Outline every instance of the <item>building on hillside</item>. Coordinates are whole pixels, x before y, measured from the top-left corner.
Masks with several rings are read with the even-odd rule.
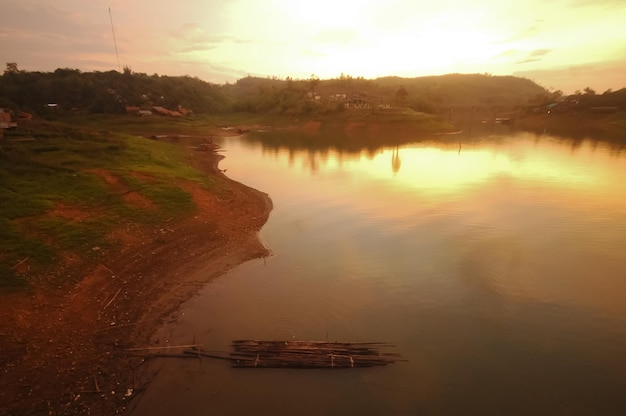
[[[183,115],[180,111],[172,110],[159,106],[153,106],[152,108],[153,112],[159,115],[175,117],[180,117]]]
[[[334,94],[329,97],[331,101],[343,102],[346,109],[389,109],[393,107],[382,97],[371,95],[364,93],[354,93],[349,95],[343,94]]]
[[[170,110],[160,106],[153,106],[152,109],[153,113],[154,113],[159,115],[168,116],[170,115]]]
[[[141,108],[137,106],[133,106],[127,105],[126,104],[125,109],[126,114],[137,115],[139,115],[139,111],[141,111]]]
[[[347,99],[347,95],[344,93],[335,93],[330,95],[329,95],[328,99],[330,100],[328,101],[344,101]]]
[[[11,114],[3,109],[0,109],[0,128],[4,129],[9,128],[9,127],[11,120]]]
[[[371,105],[367,97],[363,94],[352,94],[345,99],[344,104],[346,109],[371,109]]]
[[[26,112],[20,111],[18,111],[17,114],[17,119],[20,120],[28,120],[26,121],[32,120],[33,116],[32,114]]]
[[[178,107],[178,111],[181,115],[185,116],[193,114],[193,111],[189,109],[184,108],[183,106],[179,105]]]
[[[11,129],[17,127],[17,122],[13,118],[13,113],[9,110],[0,108],[0,139],[4,137],[4,133],[5,129]]]

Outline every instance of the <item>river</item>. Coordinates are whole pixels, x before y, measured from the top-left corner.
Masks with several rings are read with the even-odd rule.
[[[369,369],[326,370],[232,369],[227,362],[214,360],[160,360],[160,371],[136,406],[133,415],[284,415],[626,415],[626,148],[588,139],[575,140],[521,132],[501,132],[468,137],[444,136],[398,146],[351,150],[291,148],[243,138],[223,139],[224,159],[219,165],[229,177],[269,194],[275,206],[260,236],[272,255],[243,264],[208,285],[181,308],[176,324],[168,328],[170,344],[201,343],[207,350],[228,351],[233,339],[372,341],[391,342],[406,361]]]

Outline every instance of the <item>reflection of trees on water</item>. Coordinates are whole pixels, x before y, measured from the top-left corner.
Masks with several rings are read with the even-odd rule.
[[[309,167],[312,173],[316,174],[319,170],[319,164],[320,154],[308,153],[307,157],[305,160],[305,166]]]
[[[601,143],[603,142],[619,150],[626,146],[626,136],[623,129],[619,128],[619,124],[613,124],[583,112],[579,113],[574,112],[554,115],[536,114],[527,116],[521,115],[520,109],[514,112],[497,108],[486,110],[477,110],[473,108],[469,110],[456,109],[447,113],[439,113],[443,118],[448,114],[454,116],[448,119],[457,126],[462,132],[461,136],[463,140],[470,139],[477,139],[493,135],[512,135],[524,132],[530,132],[542,136],[550,136],[572,141],[572,147],[591,139]],[[498,117],[513,119],[513,123],[497,122]]]
[[[318,173],[321,166],[324,166],[328,161],[331,155],[333,149],[315,150],[308,150],[295,148],[284,146],[270,146],[264,145],[261,152],[265,155],[272,155],[277,158],[286,152],[288,156],[288,164],[291,168],[298,162],[313,174]],[[335,155],[336,160],[341,164],[343,154],[340,152]]]
[[[334,131],[325,132],[321,134],[310,134],[294,130],[276,131],[265,133],[253,132],[247,136],[247,141],[261,143],[265,154],[277,154],[287,151],[289,155],[289,164],[293,165],[296,160],[301,160],[303,165],[315,173],[324,165],[332,154],[334,160],[341,164],[343,160],[351,160],[357,157],[365,157],[371,159],[393,147],[392,162],[392,172],[398,173],[401,166],[401,160],[399,154],[399,148],[407,144],[433,140],[433,135],[426,135],[407,129],[402,129],[390,127],[384,134],[365,131],[352,132]]]
[[[355,158],[366,158],[372,160],[379,155],[387,152],[383,149],[372,151],[363,148],[361,152],[350,152],[340,151],[336,149],[328,148],[324,150],[300,149],[289,148],[284,146],[262,146],[263,154],[277,156],[287,153],[288,163],[291,168],[298,162],[305,168],[313,174],[318,173],[321,167],[327,164],[331,159],[342,167],[344,160],[354,160]],[[394,175],[400,172],[402,162],[399,151],[401,147],[397,146],[391,149],[391,168]]]
[[[277,132],[259,135],[251,134],[243,141],[254,147],[255,142],[261,144],[263,154],[279,157],[287,152],[289,166],[293,166],[297,163],[314,175],[331,160],[341,167],[345,161],[349,161],[365,157],[371,159],[391,149],[391,167],[393,174],[399,173],[402,161],[398,150],[405,145],[422,143],[457,152],[460,156],[466,145],[471,147],[485,140],[492,140],[496,137],[502,138],[528,134],[521,130],[514,130],[507,126],[500,125],[490,126],[478,123],[468,127],[459,134],[413,138],[413,140],[400,140],[396,137],[391,137],[380,135],[378,141],[372,140],[368,137],[348,138],[338,135],[318,136],[304,135],[292,132],[287,133]],[[534,140],[538,144],[545,140],[557,140],[570,146],[574,152],[583,145],[606,147],[610,148],[611,156],[620,157],[626,152],[626,145],[603,140],[567,138],[551,135],[534,133]]]
[[[384,149],[394,146],[398,147],[406,144],[432,140],[433,134],[426,135],[407,129],[391,129],[384,133],[378,132],[352,132],[332,131],[319,134],[308,134],[297,130],[273,131],[269,133],[262,133],[254,132],[247,136],[247,140],[259,142],[266,148],[283,148],[317,152],[323,152],[331,150],[341,154],[353,155],[365,152],[374,155]]]
[[[399,147],[396,147],[392,149],[392,154],[391,158],[392,172],[396,175],[400,170],[401,165],[401,161],[399,153]]]

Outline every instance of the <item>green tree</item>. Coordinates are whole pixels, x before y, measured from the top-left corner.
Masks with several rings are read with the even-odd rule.
[[[315,74],[312,74],[308,82],[309,92],[314,93],[319,85],[321,81],[320,80]]]
[[[404,87],[405,86],[401,86],[397,91],[395,96],[396,104],[400,107],[406,107],[409,94],[408,93]]]
[[[596,93],[592,88],[588,87],[585,87],[587,88],[583,88],[585,89],[583,90],[586,95],[595,95]]]
[[[11,73],[19,73],[18,64],[15,62],[9,62],[7,63],[6,64],[6,68],[4,73],[5,75]]]

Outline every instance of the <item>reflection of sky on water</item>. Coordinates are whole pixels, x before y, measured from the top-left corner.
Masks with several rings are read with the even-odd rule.
[[[242,265],[211,284],[184,307],[170,343],[188,344],[191,336],[208,349],[226,350],[233,339],[336,339],[348,341],[391,341],[407,361],[376,370],[335,372],[265,371],[239,372],[222,363],[171,362],[171,377],[158,377],[147,392],[154,404],[141,414],[270,414],[343,415],[347,414],[528,415],[585,414],[622,415],[625,403],[626,293],[626,233],[625,158],[604,145],[521,135],[489,138],[460,144],[453,139],[348,153],[272,148],[251,141],[225,140],[225,158],[220,164],[230,177],[269,194],[275,206],[260,236],[273,253],[271,257]]]
[[[541,195],[544,202],[560,203],[566,198],[570,198],[571,205],[594,212],[593,216],[602,216],[626,204],[626,191],[622,178],[626,178],[626,166],[624,154],[590,141],[569,147],[561,141],[547,137],[539,138],[529,134],[511,137],[467,143],[459,150],[459,143],[443,141],[422,143],[400,147],[346,154],[330,149],[323,152],[281,148],[263,149],[263,177],[272,176],[272,168],[265,165],[265,160],[280,165],[279,170],[288,167],[290,176],[318,175],[318,180],[309,182],[307,192],[315,192],[315,186],[322,186],[325,194],[335,185],[338,192],[354,194],[366,199],[388,215],[401,215],[400,211],[407,207],[406,198],[412,198],[422,206],[438,206],[443,202],[463,199],[465,204],[472,202],[464,200],[491,182],[498,183],[507,188],[507,182],[520,184],[519,192],[526,192],[528,198],[532,199],[535,188],[550,189]],[[289,187],[290,181],[281,170],[279,182]],[[487,194],[482,197],[494,198]]]
[[[453,192],[498,176],[506,176],[526,180],[558,183],[558,187],[613,187],[621,184],[616,181],[618,170],[626,174],[626,167],[617,166],[614,161],[625,156],[620,153],[614,153],[609,148],[586,142],[565,153],[563,143],[549,137],[533,140],[534,136],[527,134],[504,139],[500,142],[496,139],[484,143],[477,141],[459,146],[459,143],[446,141],[420,143],[399,148],[387,148],[373,153],[365,150],[359,153],[341,153],[331,149],[323,152],[269,148],[264,151],[265,156],[272,157],[275,161],[282,162],[287,158],[292,174],[320,174],[329,176],[351,172],[376,180],[393,178],[396,183],[430,193],[446,193]]]
[[[290,213],[284,216],[281,210],[282,201],[277,201],[274,214],[287,224],[285,240],[292,231],[305,234],[313,229],[331,234],[343,223],[359,223],[358,228],[371,234],[336,236],[339,252],[327,254],[329,259],[336,257],[336,264],[354,262],[376,270],[378,262],[385,261],[384,247],[401,251],[416,234],[438,232],[427,244],[455,253],[466,284],[479,282],[502,294],[518,297],[520,301],[539,300],[561,304],[575,304],[609,312],[620,319],[626,308],[621,296],[626,292],[626,279],[615,279],[616,274],[626,273],[620,249],[626,246],[626,166],[624,154],[594,142],[582,142],[573,147],[558,139],[522,134],[503,138],[494,138],[466,143],[434,141],[372,151],[340,153],[331,149],[323,152],[281,148],[263,149],[262,167],[245,166],[262,173],[265,184],[270,183],[273,189],[263,189],[271,195],[286,195]],[[304,212],[312,200],[319,205],[323,220],[292,213],[293,205],[302,206],[294,212]],[[363,258],[363,246],[372,256]],[[373,241],[371,249],[367,249],[367,241]]]

